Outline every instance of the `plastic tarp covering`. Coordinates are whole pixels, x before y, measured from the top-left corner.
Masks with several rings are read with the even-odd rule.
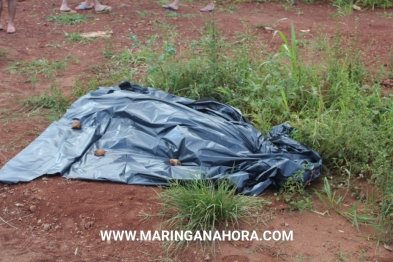
[[[170,180],[209,179],[216,180],[226,178],[232,181],[237,187],[237,192],[249,195],[259,195],[270,185],[279,186],[281,182],[296,174],[302,173],[304,181],[312,181],[322,173],[322,158],[316,153],[288,136],[294,129],[287,124],[276,126],[269,133],[266,138],[244,118],[238,109],[212,100],[191,100],[151,88],[140,87],[129,82],[124,82],[117,86],[101,88],[78,99],[60,120],[51,124],[36,140],[7,163],[0,171],[0,182],[13,183],[32,180],[43,175],[52,175],[59,174],[68,179],[104,180],[139,185],[168,185]],[[95,149],[106,149],[105,156],[94,156]],[[74,120],[80,120],[81,129],[71,129]],[[181,162],[180,166],[169,165],[169,159],[177,159]]]

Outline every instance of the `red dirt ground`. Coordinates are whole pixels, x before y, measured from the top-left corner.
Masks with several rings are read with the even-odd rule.
[[[158,188],[85,181],[69,181],[60,177],[49,177],[15,185],[0,184],[0,261],[172,261],[286,261],[393,261],[393,255],[373,238],[373,228],[362,226],[359,231],[348,220],[331,210],[323,215],[309,211],[302,213],[290,212],[285,203],[275,201],[261,211],[258,220],[251,224],[241,224],[239,228],[250,230],[294,230],[294,241],[278,242],[237,241],[220,243],[215,254],[192,247],[183,252],[176,258],[165,255],[162,242],[152,242],[102,241],[99,235],[100,230],[159,230],[161,220],[157,215],[160,209],[156,199]],[[115,50],[120,51],[133,44],[128,38],[131,31],[143,40],[154,34],[165,36],[170,33],[152,25],[164,22],[179,25],[176,31],[180,36],[179,47],[187,48],[190,39],[200,39],[199,29],[209,20],[215,19],[219,27],[229,39],[236,39],[237,33],[246,31],[244,24],[253,29],[258,41],[266,43],[266,50],[278,50],[281,40],[277,37],[272,40],[273,32],[255,28],[259,25],[266,25],[289,35],[291,20],[297,30],[310,30],[302,39],[311,39],[317,35],[317,30],[333,38],[339,24],[345,37],[354,38],[357,26],[361,45],[358,47],[366,52],[367,65],[371,68],[378,68],[387,64],[393,41],[393,10],[356,11],[348,17],[338,17],[336,8],[325,2],[319,2],[311,5],[302,3],[291,7],[275,3],[250,3],[238,5],[229,12],[229,6],[218,5],[214,13],[200,14],[199,10],[203,5],[202,0],[192,3],[184,2],[178,12],[182,15],[191,14],[191,17],[168,17],[158,2],[130,0],[125,2],[118,0],[102,1],[114,7],[112,14],[97,14],[93,11],[79,11],[79,13],[92,16],[92,22],[71,26],[58,26],[45,20],[50,15],[56,15],[61,1],[26,0],[18,3],[16,22],[17,33],[11,36],[0,30],[0,50],[7,51],[6,59],[0,56],[0,168],[32,141],[50,124],[42,116],[31,113],[21,105],[21,100],[33,95],[47,91],[51,82],[42,79],[34,84],[27,82],[27,76],[9,74],[6,70],[12,62],[31,61],[44,58],[50,61],[64,59],[68,54],[74,58],[65,71],[60,71],[56,79],[61,83],[62,92],[68,95],[77,77],[91,74],[90,66],[106,62],[102,55],[106,42],[101,40],[87,44],[75,44],[65,41],[64,33],[113,30],[112,40]],[[316,200],[313,207],[315,211],[323,213],[328,209]],[[274,200],[275,189],[271,189],[261,197]],[[3,13],[2,26],[6,27],[7,9]],[[137,11],[145,11],[149,14],[143,17]],[[59,44],[62,48],[55,48],[49,44]],[[310,187],[321,187],[320,182]],[[72,2],[69,6],[75,6],[78,2]],[[282,17],[288,19],[277,23]]]

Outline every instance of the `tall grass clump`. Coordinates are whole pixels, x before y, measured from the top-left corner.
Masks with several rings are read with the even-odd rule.
[[[206,239],[206,241],[200,241],[199,243],[203,249],[210,248],[214,253],[215,247],[214,235],[223,230],[230,231],[238,228],[241,221],[248,223],[249,219],[255,219],[261,212],[263,205],[261,198],[253,198],[237,194],[234,185],[227,180],[221,180],[214,182],[208,179],[205,180],[198,177],[184,182],[172,181],[169,187],[157,195],[158,199],[162,205],[162,211],[160,214],[164,220],[161,226],[166,229],[172,229],[181,232],[191,232],[192,237],[200,236],[200,239]],[[184,239],[178,242],[167,243],[166,251],[175,255],[191,242]]]
[[[226,180],[222,180],[215,183],[211,180],[194,179],[181,184],[177,181],[172,183],[170,187],[159,194],[159,199],[163,205],[163,217],[169,217],[164,224],[170,228],[179,228],[183,230],[200,231],[214,231],[220,228],[233,228],[238,226],[240,221],[252,216],[256,212],[256,208],[262,207],[262,202],[259,200],[236,194],[236,188]]]
[[[59,14],[57,15],[51,15],[46,18],[47,21],[50,22],[55,22],[57,26],[58,25],[75,25],[80,23],[84,23],[88,22],[88,20],[87,16],[79,14]]]
[[[172,93],[196,99],[205,98],[213,98],[226,102],[232,99],[231,91],[239,86],[243,86],[248,77],[249,71],[253,69],[248,67],[250,55],[247,55],[250,47],[246,46],[232,50],[233,52],[242,53],[237,55],[235,60],[229,55],[230,47],[225,40],[219,37],[216,26],[212,22],[207,25],[207,34],[204,34],[201,40],[191,44],[192,49],[184,54],[177,54],[175,48],[170,49],[166,48],[166,55],[161,56],[155,60],[156,64],[149,65],[147,83],[149,85],[161,88]],[[219,93],[217,89],[226,90],[230,96],[225,96]]]

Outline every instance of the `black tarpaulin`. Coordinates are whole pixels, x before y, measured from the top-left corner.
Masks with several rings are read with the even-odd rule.
[[[124,82],[118,86],[100,89],[82,97],[73,104],[59,121],[53,123],[33,142],[5,165],[0,171],[0,181],[10,183],[32,180],[43,175],[61,174],[64,178],[95,180],[102,180],[141,185],[167,185],[169,180],[214,179],[228,178],[237,186],[238,192],[250,195],[259,195],[270,185],[278,186],[289,177],[301,171],[305,181],[311,181],[320,175],[322,168],[322,161],[319,154],[287,136],[294,130],[287,124],[277,126],[265,137],[244,118],[236,108],[211,100],[196,101],[172,95],[160,90],[140,87],[129,82]],[[71,129],[74,120],[80,120],[81,129]],[[170,159],[179,159],[181,166],[173,166],[169,164]],[[95,156],[94,151],[103,148],[106,152],[104,156]]]

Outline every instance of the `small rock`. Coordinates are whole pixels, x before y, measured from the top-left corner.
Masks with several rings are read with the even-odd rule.
[[[60,225],[56,225],[55,228],[55,230],[57,230],[61,229],[61,226]]]
[[[14,205],[17,207],[23,207],[24,205],[25,204],[17,203]]]
[[[124,206],[124,203],[123,202],[119,202],[119,206]]]
[[[42,180],[44,181],[48,181],[48,178],[47,177],[43,177]]]
[[[92,222],[89,222],[85,223],[84,227],[86,228],[84,229],[89,229],[95,224]]]
[[[49,231],[51,229],[51,225],[49,224],[45,224],[44,223],[43,228],[45,231]]]
[[[72,129],[81,129],[81,123],[77,120],[75,120],[72,124]]]
[[[37,222],[38,225],[41,225],[42,222],[40,218]]]
[[[37,209],[37,206],[33,205],[31,205],[29,209],[30,211],[30,212],[34,213]]]
[[[99,149],[95,150],[95,151],[94,155],[97,156],[104,156],[106,152],[106,151],[102,149]]]
[[[205,261],[207,261],[211,260],[210,254],[207,254],[204,258]]]
[[[170,159],[169,163],[171,164],[169,165],[176,166],[181,166],[181,162],[177,159]]]
[[[287,223],[285,223],[284,226],[287,227],[290,225]]]

